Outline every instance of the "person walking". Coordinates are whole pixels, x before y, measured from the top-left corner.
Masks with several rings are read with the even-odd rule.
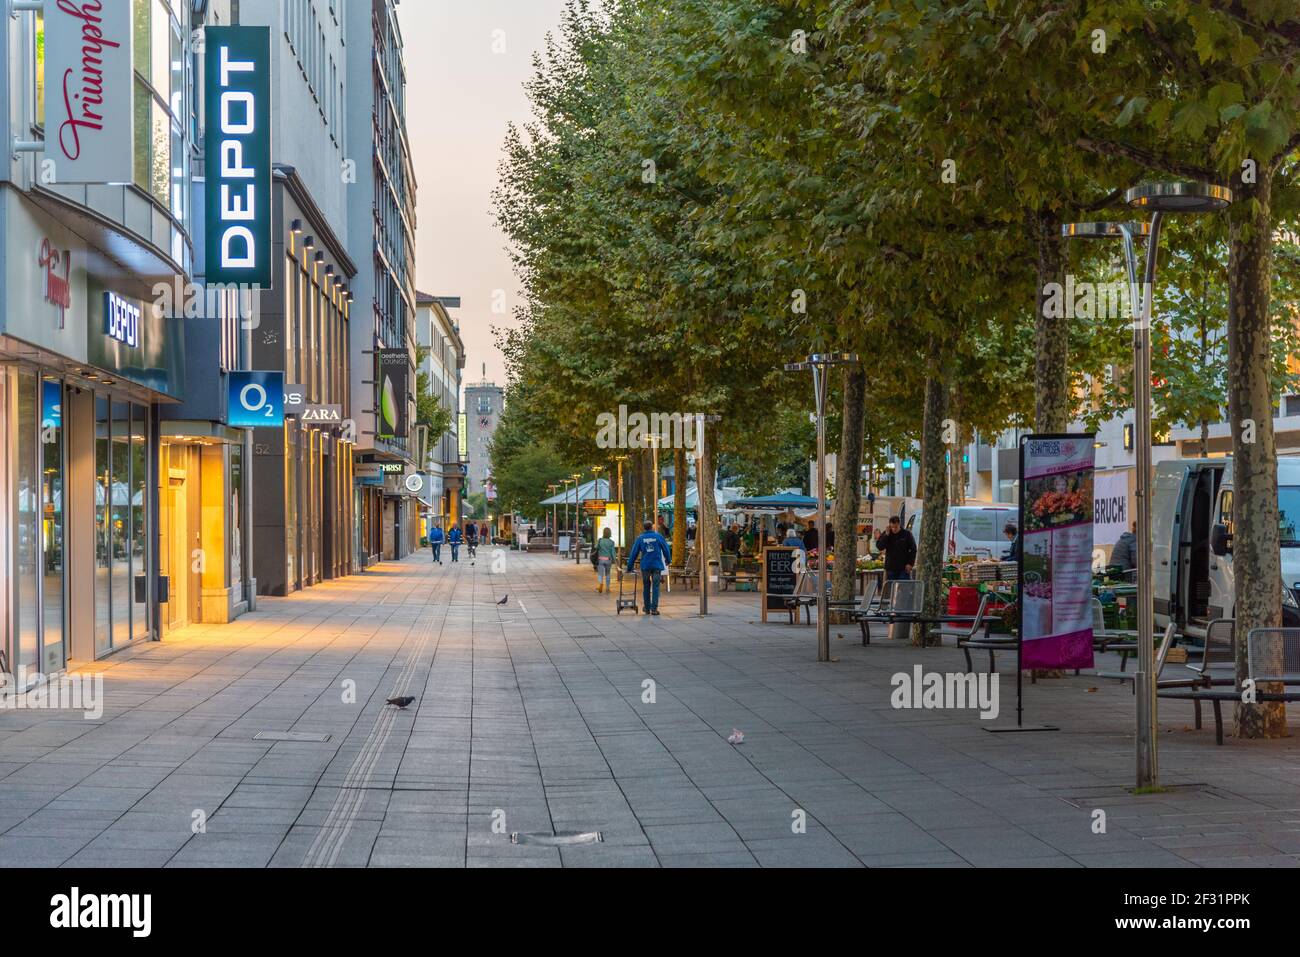
[[[643,586],[643,600],[647,613],[654,616],[659,616],[658,606],[661,575],[667,565],[670,547],[664,536],[655,530],[653,522],[648,520],[643,523],[644,531],[636,540],[628,558],[626,569],[630,574],[639,557]]]
[[[477,525],[470,523],[467,530],[466,539],[467,551],[468,557],[472,559],[476,557],[476,552],[479,539],[479,530]]]
[[[596,561],[596,571],[598,580],[597,592],[602,593],[610,590],[610,580],[612,565],[616,555],[616,548],[611,529],[606,527],[601,538],[597,542],[595,547]]]
[[[432,548],[433,561],[442,564],[441,555],[441,551],[444,540],[444,533],[441,525],[433,527],[429,534],[429,541]]]
[[[885,574],[886,581],[911,579],[917,553],[917,545],[911,532],[901,526],[900,516],[894,516],[889,519],[888,529],[876,539],[876,548],[884,554]]]
[[[448,542],[451,549],[452,563],[458,563],[460,546],[463,541],[463,534],[458,524],[452,528],[448,538]]]

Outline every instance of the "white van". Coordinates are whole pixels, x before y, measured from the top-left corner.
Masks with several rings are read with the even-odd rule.
[[[1159,629],[1173,621],[1185,633],[1200,636],[1211,619],[1235,616],[1232,549],[1233,465],[1230,458],[1165,461],[1157,464],[1152,495],[1152,532],[1155,621]],[[1280,586],[1284,626],[1300,626],[1300,495],[1300,457],[1285,456],[1278,459],[1282,579]]]
[[[1011,546],[1004,534],[1004,529],[1008,522],[1019,525],[1019,506],[985,504],[956,506],[948,508],[945,532],[945,560],[966,556],[1001,559]],[[911,531],[919,546],[921,524],[924,512],[923,506],[917,508],[907,520],[905,526]]]

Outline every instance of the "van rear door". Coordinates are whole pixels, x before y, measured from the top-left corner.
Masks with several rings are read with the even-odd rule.
[[[1197,461],[1163,461],[1157,465],[1152,492],[1152,547],[1155,620],[1158,627],[1165,627],[1171,620],[1180,625],[1186,620],[1182,605],[1178,558],[1183,534],[1183,516],[1186,512]]]

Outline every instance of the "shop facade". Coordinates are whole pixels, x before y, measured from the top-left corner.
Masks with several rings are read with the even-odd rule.
[[[272,205],[274,259],[280,264],[275,289],[261,292],[261,306],[251,343],[252,368],[284,373],[287,415],[282,428],[253,430],[250,466],[255,487],[253,522],[256,541],[253,570],[259,594],[282,596],[353,572],[354,564],[355,507],[352,472],[356,425],[349,420],[349,321],[351,298],[348,286],[357,269],[294,169],[277,167]]]
[[[159,573],[157,480],[160,409],[181,399],[184,389],[184,329],[174,320],[158,315],[150,306],[151,277],[122,268],[73,228],[83,214],[54,195],[33,196],[0,187],[5,288],[0,314],[0,524],[0,616],[6,662],[13,668],[53,675],[74,662],[87,663],[159,634],[159,608],[167,593]],[[104,229],[83,231],[103,239]]]

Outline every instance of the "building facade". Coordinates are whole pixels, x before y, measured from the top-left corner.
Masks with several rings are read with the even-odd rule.
[[[466,496],[486,495],[490,507],[495,498],[495,491],[491,487],[491,441],[504,410],[504,389],[491,382],[483,381],[465,387],[466,438],[468,454]]]
[[[430,436],[428,457],[423,464],[429,483],[424,500],[427,506],[426,526],[431,523],[447,529],[458,521],[461,509],[465,472],[459,453],[459,417],[462,374],[466,360],[465,348],[459,332],[459,323],[451,318],[447,304],[454,301],[417,292],[417,334],[422,360],[419,371],[432,394],[450,414],[450,426],[440,437]]]
[[[129,62],[105,55],[103,74],[94,79],[82,21],[59,5],[0,17],[0,73],[5,93],[0,110],[0,134],[6,145],[0,177],[0,490],[0,644],[9,669],[51,674],[159,636],[161,612],[170,597],[160,566],[160,501],[165,477],[160,464],[160,413],[185,398],[185,330],[178,321],[154,309],[155,287],[188,282],[194,269],[194,219],[191,208],[194,139],[190,3],[132,0],[112,10],[98,37],[125,43],[114,56],[135,52]],[[132,138],[103,145],[88,127],[68,127],[66,87],[80,69],[83,82],[101,83],[103,97],[130,128]],[[79,65],[63,71],[57,94],[46,76],[47,58],[71,53]],[[122,174],[95,176],[84,164],[109,166],[117,154]]]
[[[415,437],[416,311],[414,277],[416,186],[406,126],[406,77],[395,0],[353,0],[343,6],[348,41],[345,92],[348,114],[355,119],[346,127],[347,156],[355,158],[355,184],[349,189],[348,248],[358,264],[349,329],[351,357],[350,417],[356,424],[354,483],[354,540],[356,568],[404,557],[419,547],[419,500],[404,481],[420,467]]]

